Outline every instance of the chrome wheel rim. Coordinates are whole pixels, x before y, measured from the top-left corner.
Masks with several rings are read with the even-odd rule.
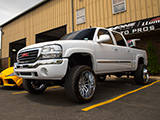
[[[34,83],[32,80],[31,85],[34,90],[43,90],[41,89],[45,88],[46,85],[44,84]]]
[[[90,98],[94,95],[96,86],[95,76],[94,78],[93,72],[92,74],[91,72],[87,70],[83,72],[82,72],[80,76],[79,83],[79,92],[81,96],[85,99],[89,99]]]
[[[143,78],[146,83],[147,83],[149,79],[148,71],[145,67],[143,70]]]

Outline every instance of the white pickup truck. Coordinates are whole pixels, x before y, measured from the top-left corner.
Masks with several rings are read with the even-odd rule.
[[[128,45],[126,40],[123,35],[118,32],[102,28],[96,27],[98,28],[91,28],[85,29],[70,33],[66,35],[60,40],[48,42],[45,42],[28,46],[20,50],[17,55],[17,63],[14,64],[14,70],[16,75],[23,78],[23,86],[29,93],[34,94],[38,94],[43,93],[48,85],[61,85],[65,87],[66,95],[72,100],[78,102],[88,102],[92,100],[95,94],[96,86],[96,82],[105,80],[107,74],[113,74],[119,77],[125,74],[134,76],[136,84],[147,84],[149,79],[146,66],[147,66],[147,55],[145,51],[132,47]]]

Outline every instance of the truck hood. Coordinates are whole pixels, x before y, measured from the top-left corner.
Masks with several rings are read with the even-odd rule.
[[[61,43],[61,41],[57,40],[56,41],[44,42],[30,45],[25,47],[20,50],[21,51],[29,49],[38,48],[40,48],[46,45],[57,44]]]
[[[39,43],[31,45],[28,46],[21,49],[18,53],[21,51],[28,50],[28,49],[41,48],[44,46],[49,45],[58,44],[62,46],[63,50],[63,51],[67,49],[68,48],[73,48],[77,47],[82,48],[82,44],[83,46],[83,48],[91,46],[88,44],[93,44],[93,41],[89,40],[55,40],[57,41],[52,41]]]

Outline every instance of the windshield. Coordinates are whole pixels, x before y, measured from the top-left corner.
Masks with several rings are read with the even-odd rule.
[[[90,29],[86,29],[73,32],[68,34],[61,38],[61,40],[93,40],[93,38],[96,28],[88,28]]]

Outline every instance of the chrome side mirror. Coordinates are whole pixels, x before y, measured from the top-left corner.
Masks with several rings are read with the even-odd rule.
[[[100,35],[98,40],[97,41],[98,43],[105,42],[106,42],[110,40],[110,36],[106,34],[104,35]]]

